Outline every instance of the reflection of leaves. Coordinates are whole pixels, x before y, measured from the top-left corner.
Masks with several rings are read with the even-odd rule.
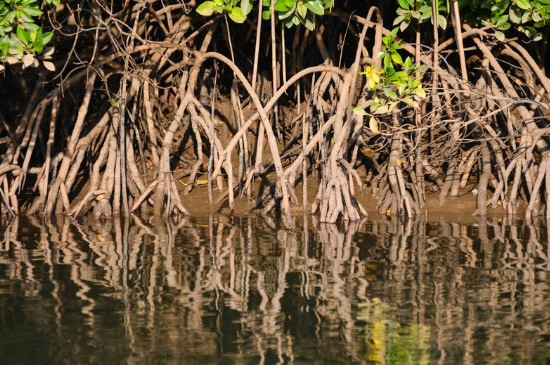
[[[401,324],[390,319],[395,316],[391,313],[394,309],[376,298],[371,301],[363,304],[359,319],[366,322],[365,329],[365,339],[367,346],[367,361],[379,364],[426,364],[430,363],[430,351],[429,343],[430,337],[430,327],[424,325],[412,324]]]

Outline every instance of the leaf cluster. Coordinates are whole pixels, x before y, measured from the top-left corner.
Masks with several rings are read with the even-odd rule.
[[[428,21],[433,22],[432,9],[432,2],[424,0],[398,0],[399,7],[397,9],[397,16],[394,21],[393,25],[399,25],[401,31],[403,31],[414,21],[419,24],[422,24]],[[447,27],[447,18],[444,14],[448,13],[448,3],[444,1],[437,4],[438,9],[437,20],[438,26],[444,29]]]
[[[46,60],[50,59],[53,53],[53,48],[49,47],[45,47],[51,40],[53,36],[53,32],[47,32],[37,23],[43,13],[37,0],[0,0],[0,72],[5,68],[4,63],[13,64],[23,63],[23,67],[38,66],[39,62],[36,56],[42,54],[42,59]],[[45,6],[51,5],[55,6],[59,5],[60,0],[45,0],[43,4]],[[53,64],[48,61],[43,61],[44,66],[50,70],[54,70]]]
[[[324,15],[327,10],[331,10],[334,5],[334,0],[275,0],[274,5],[275,17],[288,28],[300,24],[302,24],[311,30],[314,30],[316,25],[316,17]],[[253,8],[255,0],[207,0],[198,6],[197,12],[204,16],[225,13],[236,23],[243,23]],[[271,19],[271,12],[270,8],[271,4],[271,0],[262,0],[262,15],[264,20]]]
[[[542,35],[538,30],[550,23],[550,0],[459,0],[459,6],[463,9],[465,20],[469,23],[475,26],[483,25],[486,26],[490,25],[495,26],[498,30],[496,34],[500,41],[504,39],[506,31],[515,29],[523,33],[533,41],[542,40]]]
[[[209,0],[204,2],[197,7],[196,11],[200,14],[204,16],[209,16],[218,13],[218,14],[225,13],[236,23],[242,23],[246,20],[247,16],[251,11],[253,7],[252,0]]]
[[[369,123],[369,127],[374,133],[378,133],[379,127],[379,122],[376,116],[392,113],[399,104],[403,103],[407,106],[417,108],[419,107],[418,101],[426,96],[425,91],[422,86],[422,78],[426,67],[415,65],[409,56],[404,61],[398,50],[403,48],[395,39],[399,28],[395,28],[388,36],[383,37],[383,48],[379,56],[383,64],[383,69],[378,69],[373,65],[368,66],[360,74],[366,76],[367,80],[367,86],[371,93],[370,97],[371,101],[368,112],[362,108],[358,107],[353,110],[357,115],[364,116],[370,116]]]
[[[500,41],[504,40],[506,31],[516,29],[535,41],[543,39],[539,29],[550,24],[550,0],[457,0],[464,21],[473,26],[493,26],[496,30],[495,35]],[[397,0],[398,4],[397,15],[393,24],[400,27],[403,32],[413,21],[420,24],[433,20],[432,10],[434,1],[438,10],[437,19],[438,26],[445,30],[448,26],[448,19],[450,12],[450,0],[401,0]]]

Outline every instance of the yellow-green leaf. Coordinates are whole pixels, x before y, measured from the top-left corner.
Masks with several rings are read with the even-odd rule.
[[[198,14],[205,16],[209,16],[213,14],[214,12],[218,12],[218,13],[222,11],[222,7],[214,2],[215,1],[205,1],[205,2],[198,6],[196,10]]]
[[[353,109],[353,112],[358,115],[362,115],[364,116],[368,114],[364,109],[360,107],[357,107]]]
[[[385,114],[389,112],[389,110],[387,106],[385,105],[380,105],[376,110],[374,113],[379,115],[381,114]]]
[[[389,104],[389,112],[392,112],[395,107],[399,102],[400,101],[395,101]]]
[[[236,7],[230,11],[228,12],[228,16],[236,23],[242,23],[246,20],[246,16],[243,13],[241,9],[242,8]]]
[[[379,124],[377,118],[373,117],[371,117],[369,121],[369,128],[374,134],[378,134],[379,132]]]

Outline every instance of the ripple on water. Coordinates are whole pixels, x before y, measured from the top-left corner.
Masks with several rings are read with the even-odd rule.
[[[550,250],[547,227],[541,223],[523,224],[501,220],[478,221],[473,224],[395,220],[367,221],[356,224],[326,225],[297,217],[292,229],[284,228],[270,219],[212,217],[204,219],[160,222],[146,219],[114,220],[107,223],[77,222],[60,218],[56,222],[22,218],[0,224],[0,363],[136,363],[245,364],[294,362],[307,364],[362,363],[382,364],[421,363],[545,363],[550,357]]]

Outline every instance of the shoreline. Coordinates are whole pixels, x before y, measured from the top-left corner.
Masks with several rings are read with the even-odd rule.
[[[476,197],[470,193],[457,197],[447,197],[443,205],[439,205],[439,191],[427,193],[426,198],[426,203],[423,209],[423,214],[428,222],[442,220],[460,223],[473,223],[484,217],[477,217],[472,215],[476,209]],[[251,215],[261,215],[262,209],[253,210],[254,202],[249,203],[245,197],[235,196],[235,206],[233,212],[229,209],[226,198],[216,204],[209,205],[208,200],[208,191],[206,187],[196,187],[190,194],[180,196],[183,204],[189,212],[191,218],[203,218],[215,214],[239,217]],[[379,220],[394,217],[398,218],[403,216],[388,214],[382,214],[377,211],[377,198],[372,196],[370,187],[363,192],[356,191],[354,196],[363,206],[368,214],[365,220]],[[306,212],[302,207],[301,202],[297,205],[292,205],[292,216],[311,215],[311,205],[317,190],[317,184],[313,184],[309,180],[308,185],[308,202]],[[508,216],[505,210],[500,206],[495,209],[488,208],[488,213],[484,218],[503,218]],[[213,190],[213,203],[223,197],[223,193]],[[519,213],[515,218],[522,221],[524,209],[520,206]],[[295,189],[297,193],[302,191],[302,185],[298,184]],[[299,200],[302,197],[297,194]]]

